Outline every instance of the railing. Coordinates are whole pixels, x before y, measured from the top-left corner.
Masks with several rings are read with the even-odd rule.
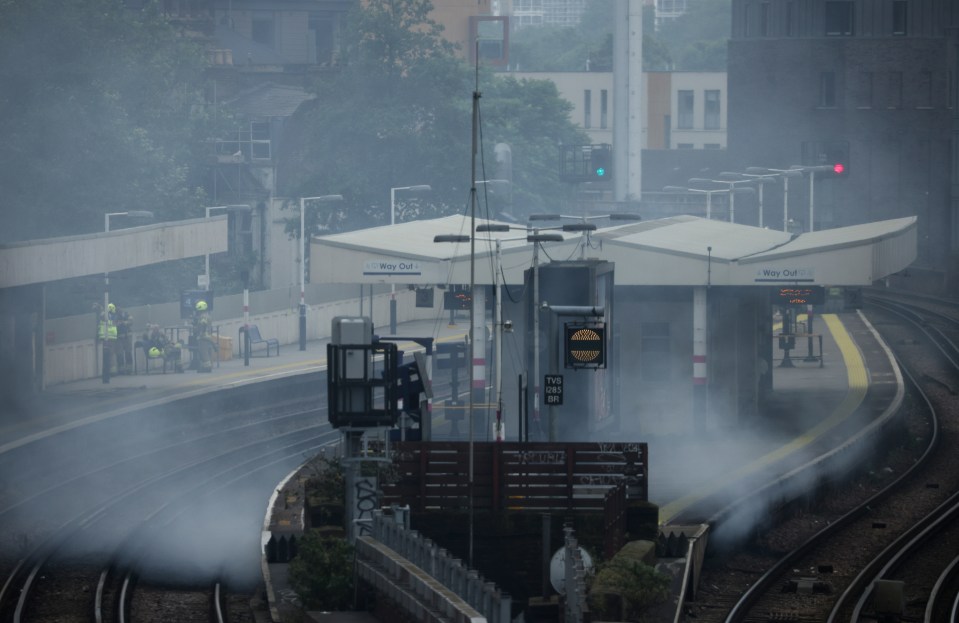
[[[470,498],[470,454],[474,473],[484,476],[473,480],[472,505],[477,510],[543,512],[553,510],[592,512],[605,512],[608,492],[626,482],[630,499],[646,501],[648,497],[648,449],[644,443],[548,443],[486,442],[474,443],[471,450],[466,442],[401,442],[394,445],[394,459],[400,479],[383,485],[384,504],[411,504],[414,511],[463,509]]]
[[[627,508],[627,483],[624,481],[609,491],[606,496],[604,506],[604,555],[607,560],[611,559],[626,543]]]
[[[387,515],[378,510],[373,512],[373,536],[361,536],[356,539],[357,566],[360,577],[381,591],[387,592],[391,598],[418,621],[439,621],[443,620],[500,623],[510,623],[512,600],[491,582],[487,582],[477,571],[467,568],[461,561],[450,556],[448,552],[398,521],[399,515]]]
[[[587,579],[588,571],[585,567],[584,560],[572,527],[566,526],[564,530],[564,542],[565,554],[564,559],[565,623],[582,623],[588,613],[587,596]]]

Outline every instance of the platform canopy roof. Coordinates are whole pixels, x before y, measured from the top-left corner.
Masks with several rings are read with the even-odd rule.
[[[47,283],[57,280],[96,275],[168,261],[228,251],[227,215],[221,214],[208,218],[156,223],[135,227],[126,227],[106,232],[19,242],[0,245],[0,289],[18,286]]]
[[[563,242],[540,242],[537,258],[541,266],[549,262],[586,259],[613,261],[616,285],[736,286],[790,284],[835,285],[867,285],[907,267],[917,256],[916,216],[800,234],[795,234],[691,216],[678,216],[604,227],[600,219],[597,230],[587,234],[556,231],[561,222],[550,222],[536,231],[563,234]],[[475,284],[493,284],[496,239],[500,239],[502,270],[506,284],[522,285],[524,272],[534,264],[534,244],[527,241],[527,227],[504,223],[512,228],[505,232],[476,233],[475,242],[433,242],[436,235],[470,235],[470,218],[461,216],[450,216],[311,238],[311,257],[323,259],[311,268],[311,283],[469,284],[471,251],[475,251]],[[495,223],[477,218],[476,224]]]

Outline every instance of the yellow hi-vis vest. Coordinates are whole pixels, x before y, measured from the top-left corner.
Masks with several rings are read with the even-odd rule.
[[[107,321],[101,321],[98,326],[98,339],[116,340],[118,336],[116,326],[113,322]]]

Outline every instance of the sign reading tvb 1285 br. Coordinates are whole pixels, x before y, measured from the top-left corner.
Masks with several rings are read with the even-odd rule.
[[[563,375],[550,375],[548,374],[544,376],[544,404],[547,406],[559,406],[563,404]]]

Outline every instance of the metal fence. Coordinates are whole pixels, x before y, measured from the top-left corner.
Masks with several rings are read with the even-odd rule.
[[[358,537],[356,541],[359,573],[368,581],[382,580],[377,588],[401,593],[392,597],[419,620],[433,619],[435,615],[444,615],[453,620],[477,621],[476,615],[491,623],[510,623],[512,600],[493,583],[487,581],[476,571],[469,568],[431,540],[408,528],[403,520],[408,514],[400,512],[387,515],[378,509],[373,515],[373,537]],[[404,560],[397,560],[390,552],[396,554]],[[376,545],[386,546],[386,550]]]

